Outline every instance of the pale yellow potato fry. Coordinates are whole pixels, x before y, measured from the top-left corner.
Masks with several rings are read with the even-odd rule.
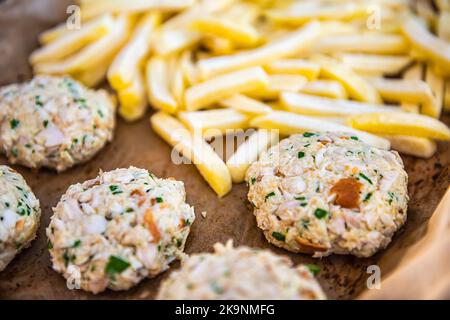
[[[367,5],[360,3],[345,3],[337,4],[321,3],[319,0],[316,5],[308,3],[295,3],[291,6],[283,10],[270,10],[265,13],[272,20],[277,23],[282,23],[295,26],[300,25],[308,21],[317,19],[324,20],[337,20],[342,19],[344,20],[367,15]]]
[[[418,15],[426,24],[428,28],[435,28],[435,27],[437,23],[437,16],[432,6],[431,1],[415,1],[415,8]]]
[[[301,114],[315,116],[340,117],[345,117],[351,115],[379,112],[399,112],[399,108],[394,106],[370,104],[347,100],[341,100],[315,96],[306,94],[298,93],[285,92],[281,94],[280,99],[281,104],[285,110],[296,113]]]
[[[429,138],[443,140],[450,140],[450,129],[445,124],[434,118],[424,115],[409,113],[374,113],[372,114],[365,114],[352,116],[348,118],[348,124],[354,128],[380,134],[399,135],[405,135]]]
[[[443,74],[450,75],[450,45],[446,42],[438,38],[432,34],[414,18],[410,18],[403,24],[402,29],[404,35],[411,43],[414,49],[423,59],[431,61],[439,67],[443,73]]]
[[[269,84],[267,87],[247,92],[250,97],[265,100],[274,100],[278,98],[282,92],[299,92],[307,82],[307,78],[303,76],[298,75],[284,74],[273,74],[269,76]]]
[[[434,96],[435,104],[431,106],[434,108],[427,110],[423,110],[423,113],[430,115],[434,117],[439,118],[441,114],[443,106],[444,100],[445,81],[444,78],[437,74],[432,66],[428,65],[426,69],[425,76],[425,82],[428,84],[432,91]]]
[[[405,71],[403,75],[403,79],[408,80],[422,80],[423,66],[421,63],[417,63]],[[420,104],[408,102],[401,102],[401,109],[407,112],[416,113],[420,113],[420,108],[421,108]]]
[[[281,60],[274,61],[264,66],[264,69],[270,74],[292,74],[304,76],[310,80],[314,80],[318,77],[320,70],[320,65],[316,63],[307,60],[301,59],[283,59]]]
[[[344,64],[351,68],[358,73],[380,75],[395,75],[401,72],[407,66],[412,62],[412,58],[409,56],[387,55],[363,54],[342,53],[335,56]]]
[[[294,31],[279,40],[272,42],[255,49],[240,52],[233,55],[209,58],[198,62],[198,66],[202,78],[206,79],[216,75],[252,66],[264,65],[276,60],[293,55],[310,46],[314,40],[318,38],[320,34],[320,24],[317,22],[311,22],[305,26]]]
[[[57,62],[47,62],[34,65],[34,71],[38,74],[59,74],[76,73],[85,71],[91,69],[105,61],[109,57],[119,51],[130,35],[132,21],[132,17],[127,15],[120,15],[114,23],[114,26],[110,33],[106,35],[64,60]]]
[[[119,113],[125,120],[130,121],[134,121],[140,119],[144,115],[147,108],[147,98],[145,88],[144,80],[142,75],[140,72],[136,72],[133,80],[131,86],[120,90],[118,90],[118,97],[120,105],[119,109]]]
[[[244,95],[240,94],[236,94],[228,98],[221,100],[218,102],[221,106],[233,109],[242,112],[246,114],[255,116],[256,115],[260,115],[268,113],[272,111],[272,108],[268,105]]]
[[[97,0],[95,1],[81,2],[81,11],[83,19],[89,19],[104,13],[128,13],[143,12],[149,10],[176,11],[180,11],[190,7],[197,1],[193,0]]]
[[[444,109],[446,112],[450,112],[450,80],[446,80],[445,86],[444,101]]]
[[[288,135],[305,132],[315,132],[319,131],[336,132],[349,133],[357,137],[369,145],[383,149],[389,149],[390,145],[389,141],[385,139],[369,133],[360,131],[347,126],[316,118],[283,111],[274,111],[268,114],[260,116],[251,120],[250,125],[257,128],[270,130],[273,129],[278,129],[281,135]]]
[[[194,111],[210,105],[213,103],[238,93],[248,92],[254,90],[263,89],[269,85],[269,79],[264,70],[260,67],[253,67],[229,73],[216,77],[190,87],[186,90],[185,97],[185,106],[188,111]]]
[[[46,30],[40,34],[39,35],[38,40],[41,45],[46,45],[64,36],[69,34],[73,31],[77,31],[76,30],[68,29],[66,21],[50,29]]]
[[[235,21],[244,24],[253,24],[260,13],[261,9],[258,5],[252,3],[236,2],[229,8],[228,8],[223,12],[221,12],[221,16],[229,20]]]
[[[331,98],[336,99],[347,99],[348,95],[346,90],[340,82],[333,80],[316,80],[306,83],[300,90],[300,92],[308,94]]]
[[[160,29],[159,36],[154,40],[157,44],[154,48],[156,53],[159,55],[166,55],[178,52],[196,45],[202,38],[201,34],[191,29],[190,26],[193,20],[200,16],[213,13],[222,10],[232,4],[236,0],[215,0],[213,1],[201,1],[187,10],[175,16],[164,23]]]
[[[97,40],[111,32],[114,25],[114,18],[110,15],[105,15],[83,25],[82,29],[70,31],[47,45],[34,51],[29,58],[31,64],[34,64],[52,61],[58,61],[69,56],[93,41]]]
[[[383,135],[383,137],[391,142],[391,148],[403,154],[409,155],[426,159],[432,157],[435,153],[437,149],[436,143],[434,141],[427,138],[410,136],[400,135]]]
[[[170,85],[170,90],[173,96],[181,109],[184,105],[184,94],[186,87],[186,85],[183,73],[178,60],[177,63],[174,68],[171,72],[172,76],[172,79]]]
[[[441,11],[450,11],[450,0],[436,0],[434,1],[440,12]]]
[[[154,131],[168,143],[172,146],[185,157],[194,163],[202,176],[219,197],[226,195],[232,189],[232,179],[228,168],[224,162],[209,144],[200,136],[190,133],[188,129],[180,122],[169,115],[162,112],[159,112],[151,117],[151,124]]]
[[[279,137],[276,130],[258,130],[250,136],[246,141],[240,144],[234,154],[227,160],[226,164],[231,174],[232,180],[235,183],[239,183],[244,182],[246,173],[248,168],[253,162],[257,160],[260,154],[279,141]]]
[[[178,104],[175,98],[170,91],[169,81],[168,77],[169,71],[169,67],[168,62],[162,57],[153,57],[147,62],[146,69],[146,82],[147,92],[150,103],[154,108],[163,110],[168,113],[175,113],[178,108]]]
[[[321,67],[320,75],[325,78],[337,80],[340,81],[347,91],[350,97],[358,101],[373,103],[381,103],[381,99],[377,91],[374,87],[363,78],[355,73],[353,70],[333,59],[323,56],[314,56],[312,61],[318,62]]]
[[[185,50],[180,56],[180,67],[182,71],[185,81],[188,85],[193,85],[199,82],[199,76],[198,71],[195,65],[192,60],[192,51],[190,50]]]
[[[142,17],[132,35],[130,40],[126,45],[119,53],[112,63],[108,72],[108,78],[109,82],[114,89],[119,90],[129,87],[135,80],[135,74],[142,64],[144,59],[148,54],[152,45],[152,36],[156,28],[159,24],[161,20],[161,14],[158,12],[151,12]]]
[[[249,125],[249,116],[233,109],[213,109],[204,111],[180,112],[178,115],[179,119],[193,132],[200,132],[205,139],[208,139],[215,136],[219,133],[223,135],[229,133],[237,129],[247,129]]]
[[[365,32],[367,33],[349,34],[338,34],[321,38],[311,49],[312,52],[319,53],[355,52],[377,54],[404,54],[408,52],[408,44],[404,37],[400,35],[382,33],[378,32]]]
[[[193,21],[191,26],[197,31],[203,33],[230,40],[240,46],[252,46],[258,43],[260,40],[259,34],[253,26],[239,23],[235,21],[213,16],[202,16]]]
[[[88,70],[73,74],[73,77],[88,87],[96,87],[100,84],[106,79],[106,75],[110,65],[112,62],[113,57],[109,57],[111,58],[107,59],[102,63]]]
[[[388,79],[380,78],[367,78],[373,86],[379,93],[383,99],[388,101],[407,102],[417,104],[421,104],[422,106],[421,112],[432,117],[438,117],[440,110],[430,87],[427,83],[421,80]]]
[[[448,43],[450,43],[450,11],[442,11],[440,15],[438,21],[437,30],[437,34],[439,38]]]
[[[233,53],[235,49],[235,45],[234,44],[231,40],[224,38],[217,37],[215,36],[205,35],[203,39],[202,40],[202,45],[208,49],[214,55],[224,55]]]

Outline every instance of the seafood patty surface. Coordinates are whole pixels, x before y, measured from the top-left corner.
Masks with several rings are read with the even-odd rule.
[[[41,213],[39,200],[35,196],[21,175],[7,166],[1,165],[0,168],[0,271],[4,270],[10,261],[23,249],[27,247],[35,237],[39,224]]]
[[[193,255],[183,261],[180,269],[171,273],[169,277],[162,283],[158,295],[158,299],[174,299],[178,300],[191,299],[222,299],[226,300],[257,299],[325,299],[324,293],[308,267],[301,265],[293,267],[292,262],[288,257],[276,255],[267,250],[259,250],[246,247],[233,248],[231,240],[225,245],[215,244],[215,253],[203,253]]]
[[[258,226],[262,229],[269,242],[293,252],[309,253],[317,257],[334,253],[355,255],[361,257],[368,257],[389,244],[393,235],[406,222],[408,196],[407,191],[408,176],[403,167],[402,161],[397,152],[378,149],[365,144],[356,137],[348,134],[316,133],[307,133],[292,135],[270,149],[251,165],[246,174],[246,180],[249,186],[248,199],[253,204]]]
[[[11,164],[17,163],[32,168],[47,167],[62,171],[78,163],[85,162],[94,156],[108,141],[112,140],[115,123],[115,107],[105,90],[96,91],[88,89],[81,84],[68,77],[38,76],[30,81],[22,84],[13,84],[0,89],[0,145],[2,150],[6,155]]]
[[[114,290],[127,290],[147,277],[153,277],[166,270],[174,259],[182,257],[186,239],[195,216],[193,208],[186,203],[184,184],[173,179],[160,179],[146,170],[132,167],[100,173],[97,178],[70,186],[55,208],[47,233],[53,268],[82,289],[96,293],[103,291],[108,288]]]

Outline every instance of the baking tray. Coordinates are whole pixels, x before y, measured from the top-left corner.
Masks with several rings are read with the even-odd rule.
[[[219,200],[202,178],[193,165],[174,165],[170,159],[171,148],[153,132],[149,124],[150,113],[139,122],[128,124],[118,118],[114,141],[108,145],[91,161],[59,174],[49,170],[32,170],[18,166],[12,166],[23,175],[40,200],[43,213],[37,239],[0,274],[0,299],[150,299],[154,297],[161,282],[179,263],[173,264],[171,269],[155,278],[145,280],[129,291],[119,292],[108,291],[95,295],[79,290],[69,290],[63,277],[51,269],[45,230],[52,214],[52,208],[70,185],[96,176],[99,170],[110,170],[131,165],[148,169],[160,177],[173,177],[184,182],[187,193],[187,202],[195,207],[196,220],[192,227],[186,246],[187,254],[211,251],[214,243],[233,239],[235,244],[269,249],[276,253],[289,256],[295,263],[314,263],[322,267],[318,279],[330,299],[349,299],[358,297],[366,288],[367,270],[368,265],[381,263],[382,277],[394,271],[405,249],[421,239],[426,231],[425,225],[443,196],[450,182],[450,143],[439,143],[437,153],[430,159],[425,160],[402,156],[409,176],[409,191],[410,199],[407,224],[396,235],[387,249],[370,258],[364,259],[348,256],[331,256],[318,260],[302,254],[293,254],[268,244],[258,228],[250,206],[246,199],[247,188],[245,184],[235,185],[230,194]],[[30,53],[38,46],[37,35],[65,19],[67,6],[72,2],[67,0],[0,0],[0,85],[27,80],[32,76],[27,60]],[[450,125],[450,118],[447,114],[442,120]],[[7,164],[6,158],[0,156],[0,163]],[[202,210],[207,212],[207,218],[201,217]]]

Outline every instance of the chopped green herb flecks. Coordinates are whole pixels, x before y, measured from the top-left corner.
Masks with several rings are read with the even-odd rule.
[[[306,199],[306,197],[304,196],[298,196],[300,197],[295,197],[295,200],[302,201]]]
[[[265,197],[265,201],[266,201],[271,197],[275,196],[275,192],[272,192],[268,193]]]
[[[313,275],[316,276],[319,274],[321,270],[320,267],[314,264],[307,264],[306,266]]]
[[[48,120],[44,120],[43,123],[44,128],[47,128],[49,121]]]
[[[251,185],[252,185],[256,182],[256,178],[254,177],[252,177],[251,180]]]
[[[272,232],[272,237],[279,241],[283,241],[284,243],[285,239],[285,235],[279,232],[274,232],[276,231]]]
[[[360,139],[356,136],[351,136],[350,138],[353,140],[358,140]]]
[[[110,185],[109,188],[113,195],[119,194],[123,192],[124,191],[121,191],[117,185]]]
[[[107,264],[105,267],[105,272],[110,276],[114,276],[114,275],[119,273],[119,274],[126,270],[130,265],[130,263],[117,256],[111,255]]]
[[[16,119],[12,119],[11,121],[10,119],[10,125],[11,129],[14,129],[18,127],[20,123],[20,121]]]
[[[367,193],[363,200],[365,202],[369,200],[370,200],[370,199],[372,195],[372,193],[368,193],[368,195]]]
[[[395,194],[392,192],[388,192],[388,197],[389,197],[388,201],[389,205],[392,204],[393,201],[395,197]]]
[[[217,294],[222,294],[224,291],[224,289],[215,282],[212,282],[211,285],[211,289]]]
[[[162,197],[156,197],[156,202],[158,203],[162,203],[164,201]]]
[[[310,137],[315,136],[315,134],[310,132],[304,132],[303,135],[305,137]]]
[[[328,211],[325,210],[320,208],[317,208],[314,213],[315,216],[319,219],[321,219],[327,216],[328,215]]]
[[[298,153],[298,158],[303,158],[305,155],[305,153],[301,151],[299,152]]]
[[[18,149],[16,148],[14,148],[11,150],[11,154],[15,157],[19,156],[18,155]]]
[[[72,248],[76,248],[80,246],[81,244],[81,240],[77,239],[72,246]]]
[[[371,179],[368,178],[365,174],[361,173],[359,173],[359,177],[367,181],[371,184],[373,184],[371,180]]]
[[[51,241],[48,241],[47,246],[48,250],[49,250],[53,249],[53,245]]]
[[[38,96],[35,96],[35,104],[40,107],[44,106],[43,105],[43,101],[42,103],[41,98],[38,94]]]

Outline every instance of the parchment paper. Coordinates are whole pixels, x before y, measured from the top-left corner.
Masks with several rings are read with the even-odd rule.
[[[363,292],[362,298],[431,297],[450,298],[449,285],[449,247],[448,228],[439,234],[447,234],[446,245],[430,249],[433,245],[442,241],[443,237],[433,237],[420,248],[434,258],[441,257],[448,258],[438,265],[430,263],[407,269],[410,248],[416,248],[433,228],[427,226],[429,219],[445,192],[450,182],[450,143],[439,143],[438,152],[433,158],[426,160],[403,157],[409,177],[409,193],[411,198],[406,226],[398,232],[389,248],[368,259],[362,259],[349,256],[332,256],[317,260],[301,254],[292,254],[268,244],[257,227],[251,208],[246,199],[247,187],[243,184],[234,186],[232,192],[219,200],[192,165],[175,165],[170,160],[170,148],[151,130],[147,117],[137,123],[127,124],[119,119],[114,140],[90,162],[60,174],[47,170],[31,170],[18,166],[13,167],[23,175],[41,202],[43,214],[37,238],[30,247],[18,256],[0,275],[0,299],[146,299],[153,298],[161,281],[168,275],[169,271],[153,279],[147,279],[135,288],[125,292],[106,292],[95,296],[78,290],[68,290],[63,277],[51,269],[49,255],[46,248],[45,228],[48,224],[52,208],[70,185],[96,176],[99,169],[108,170],[132,165],[150,170],[160,177],[171,177],[184,181],[187,192],[187,201],[194,206],[197,216],[187,243],[186,252],[193,253],[212,250],[214,242],[224,242],[231,237],[236,245],[244,245],[269,249],[276,253],[287,255],[296,263],[316,263],[322,268],[318,278],[329,298],[344,299],[356,298]],[[0,0],[0,86],[32,77],[27,61],[29,54],[37,45],[37,35],[42,31],[64,20],[66,7],[72,1],[64,0]],[[367,267],[377,263],[381,268],[383,289],[367,291],[366,287]],[[424,286],[419,287],[397,275],[403,273],[402,268],[416,281],[425,275],[434,275],[435,281],[425,285],[426,290],[434,290],[438,295],[423,296]],[[201,216],[201,211],[207,211],[206,219]],[[0,156],[0,163],[6,164],[5,158]],[[446,116],[444,120],[449,125],[450,117]],[[398,296],[402,292],[408,292],[407,296]],[[177,268],[179,264],[175,263],[171,269]],[[448,206],[445,213],[449,214]]]

